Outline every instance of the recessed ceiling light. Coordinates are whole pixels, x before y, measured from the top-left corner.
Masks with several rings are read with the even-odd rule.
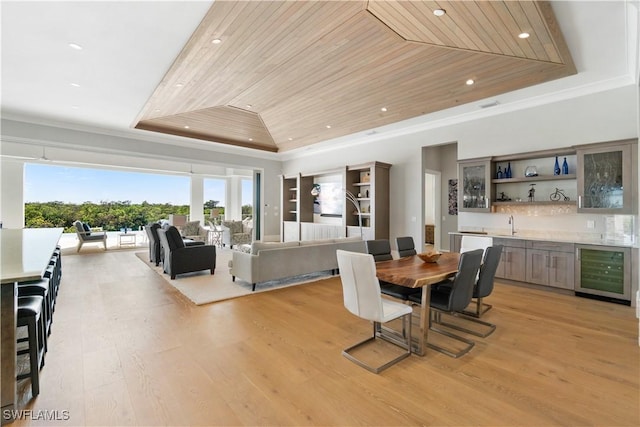
[[[388,111],[386,107],[382,107],[381,110],[383,112],[387,112]]]
[[[289,136],[288,141],[292,141],[294,139],[290,137]]]
[[[179,87],[183,87],[183,83],[178,83],[174,86]]]
[[[446,11],[443,9],[435,9],[433,12],[434,15],[438,17],[440,17],[446,14]]]
[[[475,83],[473,79],[469,79],[466,81],[466,85],[473,85]]]
[[[525,39],[531,36],[530,35],[530,34],[526,32],[523,32],[518,35],[518,37],[521,39]]]
[[[248,138],[248,139],[251,143],[253,140],[253,138]]]
[[[251,109],[252,107],[252,105],[251,104],[247,104],[246,107],[247,109]]]
[[[187,125],[184,126],[185,129],[189,129],[191,127]]]
[[[326,128],[329,129],[331,128],[331,125],[326,125]]]
[[[76,87],[80,87],[80,85],[76,83],[70,83],[71,86]]]
[[[79,45],[75,43],[70,43],[67,45],[73,49],[77,50],[81,50],[83,49],[82,46]]]
[[[217,38],[215,39],[214,39],[210,42],[213,44],[219,44],[223,41],[222,40]]]

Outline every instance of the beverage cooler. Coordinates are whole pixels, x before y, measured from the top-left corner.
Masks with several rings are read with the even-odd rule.
[[[631,248],[591,245],[576,245],[576,253],[577,261],[575,265],[575,274],[576,278],[575,295],[591,297],[629,305],[631,304]]]

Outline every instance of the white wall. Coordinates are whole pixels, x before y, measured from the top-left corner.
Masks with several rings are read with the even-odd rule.
[[[442,125],[434,124],[432,128],[403,135],[385,137],[384,133],[380,133],[376,141],[364,143],[343,143],[339,149],[310,153],[313,161],[307,156],[286,160],[283,165],[284,174],[291,174],[308,171],[311,163],[314,171],[367,162],[375,160],[390,163],[391,202],[390,236],[411,235],[418,242],[422,235],[423,193],[422,147],[448,143],[455,140],[458,144],[458,159],[472,158],[493,155],[502,155],[583,144],[638,137],[638,118],[637,85],[628,86],[532,108],[509,112],[466,122]],[[460,227],[483,218],[472,214],[458,217]],[[568,226],[560,222],[543,220],[547,229]],[[443,170],[442,182],[448,181],[448,175],[457,175],[457,170]],[[413,222],[414,217],[421,219]]]
[[[3,160],[0,166],[0,219],[4,228],[20,228],[24,227],[24,209],[23,194],[24,162],[17,160]]]

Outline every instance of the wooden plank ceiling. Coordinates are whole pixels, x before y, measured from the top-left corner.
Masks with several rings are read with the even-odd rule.
[[[216,1],[154,92],[137,119],[136,128],[275,152],[282,152],[478,100],[574,74],[576,70],[549,3],[533,1],[371,1]],[[433,14],[436,8],[447,12],[439,17]],[[531,34],[525,40],[517,36],[524,32]],[[474,85],[465,84],[468,79],[474,79]]]

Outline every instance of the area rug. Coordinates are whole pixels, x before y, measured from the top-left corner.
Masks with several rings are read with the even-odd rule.
[[[232,256],[232,250],[219,250],[216,256],[216,268],[213,276],[208,270],[178,275],[175,280],[171,280],[169,275],[163,273],[161,265],[157,267],[149,261],[148,252],[135,252],[136,256],[165,280],[197,305],[201,305],[233,298],[269,291],[276,289],[317,281],[331,277],[331,271],[319,272],[282,279],[258,283],[255,292],[252,292],[252,284],[236,278],[236,282],[232,281],[232,277],[229,273],[228,263]]]

